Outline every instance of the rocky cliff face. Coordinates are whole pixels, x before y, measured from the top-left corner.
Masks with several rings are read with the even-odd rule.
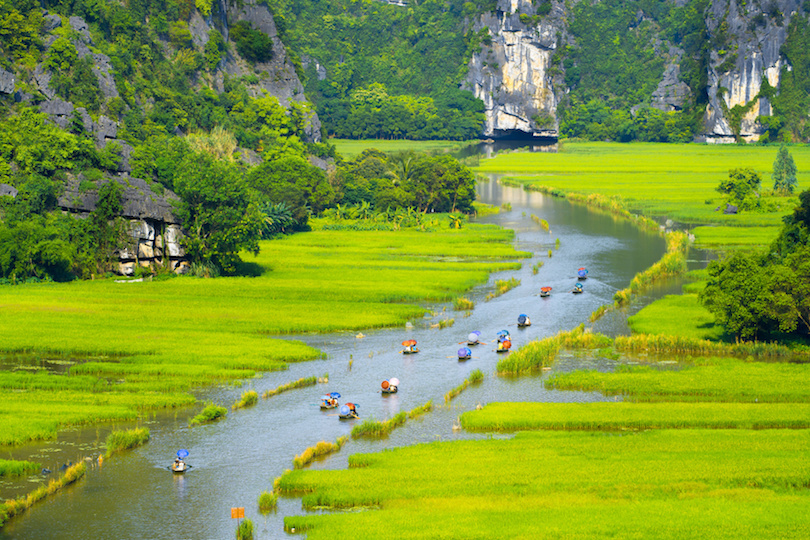
[[[707,26],[712,36],[728,36],[724,43],[725,49],[712,51],[708,93],[709,99],[705,120],[704,139],[709,142],[734,142],[737,137],[746,141],[756,141],[764,131],[756,121],[757,116],[771,114],[770,104],[767,98],[759,96],[764,77],[773,88],[778,88],[783,61],[780,55],[780,48],[785,43],[790,19],[800,8],[801,0],[773,0],[767,7],[767,12],[757,3],[739,3],[734,0],[713,0],[707,15]],[[729,111],[735,107],[742,107],[746,111],[739,125],[733,125]]]
[[[558,134],[558,124],[556,118],[557,97],[553,88],[552,57],[557,47],[557,34],[562,27],[563,6],[556,3],[551,12],[538,26],[531,26],[521,21],[521,14],[528,16],[535,13],[531,0],[499,0],[496,11],[481,17],[475,26],[475,30],[488,29],[491,37],[491,44],[487,44],[471,58],[465,87],[484,102],[486,118],[483,134],[488,137],[526,136],[539,138],[556,139]]]

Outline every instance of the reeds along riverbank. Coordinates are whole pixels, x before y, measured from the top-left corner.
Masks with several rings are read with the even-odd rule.
[[[232,410],[235,410],[255,405],[258,401],[259,397],[257,392],[254,390],[250,390],[243,393],[240,399],[232,405]]]
[[[40,463],[27,461],[0,459],[0,477],[9,477],[26,475],[30,474],[34,474],[40,471],[42,467]]]
[[[511,278],[507,280],[496,280],[495,285],[495,290],[492,292],[487,294],[485,298],[487,301],[502,295],[514,288],[520,285],[521,281],[516,278]]]
[[[294,457],[293,464],[295,469],[299,469],[303,468],[319,458],[339,451],[348,439],[349,438],[344,436],[338,438],[334,444],[326,441],[320,441],[315,446],[309,447],[301,454]]]
[[[14,499],[6,500],[0,507],[0,527],[9,519],[20,514],[32,506],[37,502],[55,493],[64,487],[73,483],[82,477],[86,472],[86,466],[83,462],[74,465],[66,469],[64,475],[54,480],[49,481],[47,485],[41,486],[27,495]]]

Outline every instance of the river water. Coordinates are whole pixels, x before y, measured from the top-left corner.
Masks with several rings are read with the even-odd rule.
[[[90,467],[86,478],[12,520],[0,531],[0,539],[35,540],[60,539],[233,539],[236,523],[229,514],[232,507],[245,507],[245,516],[254,522],[256,539],[289,538],[283,530],[283,516],[302,512],[299,498],[280,498],[277,512],[262,517],[256,505],[261,492],[272,490],[273,479],[292,466],[292,457],[320,441],[332,441],[350,433],[353,424],[317,407],[317,397],[328,391],[340,391],[343,401],[356,402],[361,416],[382,420],[431,400],[436,408],[420,420],[410,421],[382,441],[349,441],[340,452],[313,464],[312,468],[345,468],[349,454],[427,441],[478,437],[453,428],[461,412],[492,401],[592,401],[606,399],[598,393],[545,391],[541,377],[499,378],[493,373],[499,357],[491,340],[504,328],[512,334],[513,347],[578,326],[600,305],[611,303],[614,292],[627,286],[634,275],[658,261],[666,249],[663,238],[639,231],[626,222],[558,199],[487,181],[479,185],[478,200],[492,204],[510,203],[511,210],[480,219],[516,230],[515,248],[533,253],[520,270],[493,274],[488,282],[466,295],[476,303],[469,316],[443,305],[426,306],[424,319],[412,321],[413,327],[347,333],[297,336],[328,354],[324,360],[292,364],[288,371],[265,374],[238,387],[209,388],[198,397],[229,406],[248,388],[262,392],[302,377],[329,374],[329,383],[282,393],[245,410],[231,411],[225,421],[192,429],[187,427],[190,411],[158,414],[138,424],[151,428],[149,444]],[[45,445],[11,449],[5,457],[34,457],[50,467],[98,453],[110,429],[133,427],[121,424],[66,432]],[[442,396],[458,385],[476,368],[485,373],[484,383],[467,389],[446,407]],[[614,314],[601,319],[593,329],[611,335],[627,333],[625,314]],[[184,475],[174,475],[166,469],[179,448],[189,449],[192,469]],[[472,330],[481,331],[482,344],[473,348],[473,358],[459,363],[456,352]],[[560,359],[553,370],[568,370],[596,365],[588,356],[572,356]],[[518,278],[522,284],[503,295],[486,301],[496,279]],[[581,265],[589,269],[584,295],[569,294]],[[379,394],[380,382],[392,376],[400,379],[400,393],[386,396]],[[403,356],[401,342],[412,338],[418,340],[419,354]],[[0,484],[3,496],[15,495],[20,485]],[[518,315],[527,313],[533,325],[517,329]],[[545,232],[531,217],[532,213],[550,223],[551,232]],[[430,326],[445,318],[454,318],[454,325],[440,329]],[[540,286],[553,286],[552,297],[538,297]],[[32,478],[25,488],[31,490],[42,478]],[[532,273],[533,264],[544,262],[537,275]]]

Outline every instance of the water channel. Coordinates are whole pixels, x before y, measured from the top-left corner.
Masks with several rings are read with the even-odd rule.
[[[231,507],[245,507],[245,516],[253,520],[257,539],[291,538],[283,529],[283,516],[301,513],[300,498],[281,498],[277,512],[263,517],[256,508],[259,493],[272,490],[273,479],[292,466],[292,457],[321,440],[332,441],[351,432],[352,424],[316,407],[318,397],[326,391],[339,391],[343,402],[354,401],[361,416],[383,420],[432,400],[436,409],[419,420],[409,422],[383,441],[349,441],[340,452],[313,464],[313,468],[344,468],[349,454],[427,441],[477,437],[452,428],[463,411],[494,401],[589,401],[606,399],[597,393],[545,391],[541,376],[515,379],[497,377],[493,372],[499,357],[491,340],[504,328],[512,334],[513,347],[580,325],[600,305],[611,303],[615,290],[626,287],[634,275],[658,261],[666,249],[663,238],[639,231],[624,221],[537,193],[506,187],[492,181],[479,184],[478,200],[492,204],[510,203],[512,209],[480,220],[516,230],[515,248],[532,252],[534,256],[523,261],[522,269],[492,275],[489,282],[468,294],[476,306],[469,316],[443,305],[426,306],[424,319],[411,321],[414,327],[367,331],[362,339],[354,332],[296,337],[326,352],[327,359],[290,365],[289,370],[246,381],[242,388],[226,387],[206,390],[198,397],[229,406],[248,388],[265,391],[302,377],[329,373],[329,383],[283,393],[244,410],[230,412],[226,421],[192,429],[187,428],[189,412],[159,414],[139,423],[151,429],[150,443],[89,468],[86,478],[12,520],[0,531],[0,539],[33,540],[94,538],[195,539],[233,538],[237,522],[230,517]],[[111,425],[67,432],[48,444],[7,450],[8,457],[32,457],[51,467],[99,452]],[[474,368],[485,372],[484,383],[467,389],[446,407],[442,395],[462,382]],[[193,468],[184,475],[174,475],[166,469],[177,449],[188,448]],[[593,329],[612,335],[627,333],[624,313],[603,318]],[[459,362],[455,353],[472,330],[481,330],[483,344],[474,348],[471,360]],[[522,284],[501,296],[485,301],[496,279],[519,278]],[[554,368],[567,370],[593,365],[589,358],[573,356],[561,359]],[[583,295],[570,294],[580,266],[590,269]],[[388,396],[378,393],[382,379],[400,378],[400,393]],[[420,354],[401,355],[403,339],[417,339]],[[455,318],[454,325],[441,329],[430,326],[441,318]],[[516,319],[523,312],[531,318],[531,327],[517,328]],[[549,222],[551,231],[546,233],[531,217],[532,213]],[[542,299],[537,295],[541,286],[553,286],[552,297]],[[544,263],[535,276],[531,268],[538,260]],[[0,485],[4,497],[14,486]]]

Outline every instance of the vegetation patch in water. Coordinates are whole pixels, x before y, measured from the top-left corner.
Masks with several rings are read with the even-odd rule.
[[[467,388],[470,384],[477,384],[483,381],[484,375],[480,369],[473,370],[464,382],[455,388],[447,392],[444,397],[445,403],[449,403],[454,398]]]
[[[260,513],[265,514],[269,513],[277,508],[278,494],[265,491],[260,494],[258,501],[258,506]]]
[[[259,396],[257,391],[253,390],[249,390],[242,393],[241,398],[232,405],[232,410],[235,410],[248,407],[253,406],[258,402]]]
[[[539,371],[551,365],[556,359],[558,353],[562,348],[579,349],[598,349],[611,344],[612,340],[606,336],[585,331],[583,324],[569,332],[561,332],[554,336],[529,342],[499,360],[496,366],[497,373],[501,375],[511,375],[526,374]]]
[[[73,483],[82,477],[86,472],[86,466],[84,462],[73,465],[67,468],[62,476],[57,479],[50,480],[47,485],[41,486],[32,492],[24,496],[14,499],[9,499],[0,505],[0,526],[4,525],[7,520],[22,513],[34,504],[55,493],[64,487]]]
[[[507,280],[495,280],[495,290],[492,292],[486,295],[486,301],[502,295],[514,288],[520,285],[520,280],[516,278],[511,278]]]
[[[312,377],[301,378],[295,381],[281,385],[274,389],[268,390],[263,393],[262,397],[266,399],[292,389],[307,387],[316,385],[318,382],[318,376],[310,376]]]
[[[474,301],[470,300],[465,297],[459,297],[454,300],[454,308],[456,311],[473,310],[475,305]]]
[[[188,425],[195,426],[214,422],[225,417],[227,415],[228,409],[224,407],[211,403],[206,406],[199,414],[192,418]]]
[[[39,463],[22,460],[10,460],[0,459],[0,477],[8,477],[28,475],[38,473],[42,468],[41,464]]]
[[[334,444],[326,441],[320,441],[315,446],[309,447],[301,454],[294,457],[293,464],[295,469],[299,469],[303,468],[319,458],[339,451],[348,439],[348,438],[344,436],[338,438]]]
[[[415,419],[432,410],[432,402],[430,400],[424,404],[409,411],[401,411],[388,420],[384,421],[376,421],[372,417],[353,427],[351,434],[352,438],[382,438],[387,436],[396,428],[405,424],[408,419]]]
[[[107,438],[105,445],[107,449],[106,454],[107,457],[119,452],[140,446],[149,441],[150,435],[148,428],[135,428],[127,430],[117,430],[110,433]]]

